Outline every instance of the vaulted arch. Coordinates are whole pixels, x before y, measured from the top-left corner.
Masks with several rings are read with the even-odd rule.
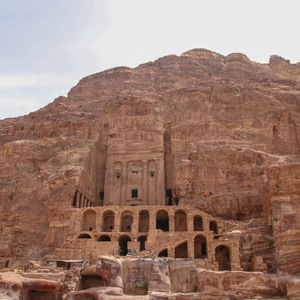
[[[91,231],[95,229],[96,225],[96,212],[92,209],[88,209],[84,211],[83,216],[82,227],[82,231]]]
[[[156,229],[160,229],[164,231],[169,231],[169,218],[168,213],[167,211],[163,209],[164,210],[159,210],[156,215]]]
[[[218,264],[219,270],[220,271],[227,270],[231,270],[230,253],[230,249],[228,246],[224,245],[219,245],[215,250],[215,257]]]
[[[121,216],[121,232],[131,232],[132,228],[133,220],[133,213],[131,211],[127,210],[128,211],[124,211]]]

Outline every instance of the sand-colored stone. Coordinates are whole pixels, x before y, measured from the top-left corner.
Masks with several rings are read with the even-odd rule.
[[[185,269],[181,266],[169,270],[169,275],[153,286],[152,292],[165,280],[164,294],[180,289],[171,289],[180,272],[190,279],[199,267],[211,270],[254,271],[300,276],[300,215],[299,140],[300,106],[299,65],[279,57],[271,57],[268,64],[260,64],[249,60],[244,54],[236,53],[225,56],[203,49],[193,49],[179,56],[170,55],[132,69],[124,67],[109,70],[86,77],[71,89],[67,97],[60,97],[40,110],[19,118],[10,118],[0,121],[0,268],[20,268],[24,271],[30,260],[80,260],[95,264],[99,255],[125,255],[130,248],[128,256],[139,258],[165,256],[178,259],[197,260],[197,268]],[[78,276],[70,273],[65,280],[74,280],[74,285],[68,283],[68,292],[79,290]],[[188,279],[183,292],[195,290],[195,282]],[[127,275],[120,275],[113,285],[119,287]],[[137,275],[136,267],[127,267]],[[120,245],[122,252],[117,254]]]

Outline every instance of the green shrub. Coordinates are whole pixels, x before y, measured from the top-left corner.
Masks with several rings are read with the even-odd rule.
[[[87,105],[83,105],[81,108],[82,111],[85,112],[89,112],[89,107],[88,109]]]
[[[143,281],[137,281],[135,287],[138,288],[147,288],[147,283]]]

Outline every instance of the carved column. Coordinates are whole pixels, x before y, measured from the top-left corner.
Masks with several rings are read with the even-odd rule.
[[[76,206],[75,204],[76,208],[77,208],[81,207],[79,206],[80,204],[80,194],[77,190],[76,195]]]
[[[156,212],[150,212],[149,215],[149,233],[154,231],[156,228]]]
[[[169,230],[170,232],[174,232],[175,230],[175,219],[174,221],[175,217],[174,212],[171,212],[169,215]]]
[[[79,207],[80,208],[84,207],[83,206],[83,202],[84,196],[81,194],[80,194]]]
[[[138,233],[139,217],[139,215],[136,211],[133,216],[133,221],[131,233],[132,233],[133,237],[137,237]]]
[[[121,206],[125,206],[126,205],[127,195],[127,166],[126,162],[122,162],[121,165],[122,170],[121,171],[121,189],[120,204]]]
[[[193,216],[188,214],[187,217],[187,230],[188,232],[192,232],[193,230]]]
[[[142,203],[143,205],[147,205],[148,203],[148,175],[147,160],[144,160],[143,163],[143,180],[142,197]]]
[[[191,238],[190,239],[189,238],[187,242],[188,244],[188,258],[190,259],[194,259],[194,240],[195,239]]]

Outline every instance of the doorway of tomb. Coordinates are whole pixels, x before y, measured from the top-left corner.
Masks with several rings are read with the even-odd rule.
[[[113,211],[109,210],[103,213],[103,225],[102,223],[103,232],[112,232],[114,228],[114,221],[115,215]]]
[[[139,226],[138,231],[141,232],[148,232],[149,230],[149,212],[146,210],[142,210],[139,214]]]
[[[227,270],[231,270],[230,255],[230,250],[227,246],[221,245],[215,248],[215,256],[216,260],[218,263],[219,271]]]
[[[52,291],[47,291],[30,290],[27,294],[26,300],[38,300],[36,299],[43,300],[60,300],[62,299],[62,295],[60,294],[56,294]],[[22,297],[21,295],[21,299],[23,299]]]
[[[207,258],[207,246],[206,237],[202,235],[197,235],[194,239],[194,258],[197,259],[202,259]]]
[[[175,212],[175,231],[187,231],[187,216],[185,212],[180,210]]]
[[[108,281],[100,276],[101,275],[90,275],[92,276],[86,275],[82,275],[81,280],[81,289],[84,290],[96,287],[104,287],[108,285]]]
[[[94,210],[90,209],[88,210],[86,210],[83,214],[82,231],[91,231],[95,229],[96,225],[96,212]]]
[[[156,229],[159,229],[163,231],[169,231],[169,219],[168,212],[165,210],[160,210],[157,212],[156,219]]]
[[[163,249],[163,250],[159,252],[158,257],[168,257],[168,249]]]
[[[172,206],[173,205],[172,190],[173,189],[167,189],[166,192],[166,205]]]
[[[194,226],[194,231],[203,231],[203,226],[202,217],[197,215],[198,216],[194,216],[194,222],[193,220]]]
[[[121,232],[131,232],[132,228],[133,220],[133,215],[131,211],[124,211],[121,216]]]
[[[210,221],[209,225],[209,229],[211,232],[212,230],[214,234],[218,234],[218,229],[217,222],[215,221]]]
[[[139,243],[140,241],[140,251],[142,251],[146,249],[145,244],[146,246],[147,236],[143,235],[144,236],[139,236],[137,240]]]
[[[186,241],[182,243],[175,248],[175,258],[188,258],[188,248],[187,241]]]
[[[118,240],[119,241],[119,245],[120,255],[122,256],[126,256],[128,252],[128,248],[127,245],[128,241],[131,241],[131,238],[127,235],[122,235],[124,236],[120,236]]]

